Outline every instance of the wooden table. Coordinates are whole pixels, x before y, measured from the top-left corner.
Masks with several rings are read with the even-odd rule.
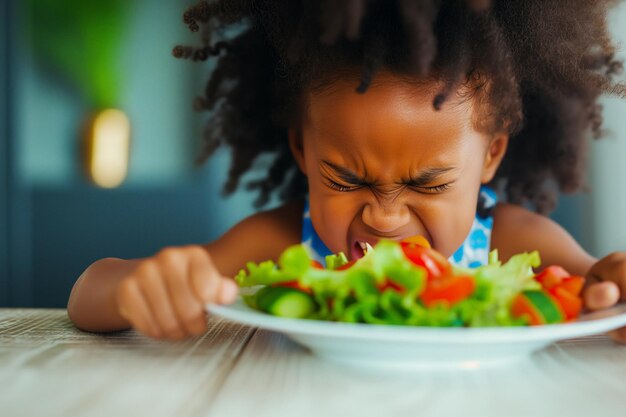
[[[152,341],[131,330],[105,336],[81,332],[73,327],[64,310],[21,309],[0,309],[0,417],[32,416],[104,416],[108,417],[129,416],[217,416],[284,417],[369,416],[481,416],[567,416],[626,416],[626,347],[601,336],[564,341],[536,354],[529,360],[509,367],[448,372],[426,372],[409,376],[377,375],[327,364],[278,334],[212,318],[205,336],[179,342]]]

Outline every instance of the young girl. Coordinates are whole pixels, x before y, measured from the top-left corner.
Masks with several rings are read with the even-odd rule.
[[[130,260],[106,258],[91,264],[76,282],[69,299],[68,314],[78,328],[93,331],[111,331],[133,327],[154,338],[177,339],[206,332],[205,302],[231,303],[238,294],[232,278],[247,261],[274,259],[287,247],[302,241],[320,261],[327,253],[342,251],[353,259],[362,256],[365,243],[421,235],[454,263],[475,266],[486,262],[488,250],[497,248],[503,261],[517,253],[539,249],[544,265],[559,264],[574,274],[588,276],[584,298],[588,309],[606,308],[626,297],[626,253],[614,253],[598,261],[584,251],[567,232],[542,214],[553,208],[551,186],[570,193],[582,187],[585,140],[602,130],[598,96],[605,91],[625,91],[610,80],[620,69],[604,22],[609,1],[491,1],[486,0],[416,1],[223,0],[201,3],[187,10],[183,19],[192,31],[204,30],[202,48],[175,47],[174,56],[203,61],[215,55],[218,63],[197,106],[212,112],[206,135],[206,157],[223,143],[232,146],[233,161],[225,191],[231,194],[259,155],[267,153],[275,156],[266,177],[248,185],[259,192],[258,206],[263,206],[275,192],[286,204],[245,219],[212,244],[165,248],[150,258]],[[624,328],[615,337],[626,340]],[[499,188],[500,203],[492,187]]]

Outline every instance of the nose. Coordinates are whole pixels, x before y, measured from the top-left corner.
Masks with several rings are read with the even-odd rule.
[[[362,219],[365,224],[380,233],[391,233],[398,230],[410,222],[410,212],[408,207],[404,204],[382,204],[378,202],[373,202],[366,204],[362,212]]]

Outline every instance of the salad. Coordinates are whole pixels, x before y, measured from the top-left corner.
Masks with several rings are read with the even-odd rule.
[[[584,277],[570,275],[566,270],[558,266],[549,266],[537,275],[532,270],[540,266],[540,257],[537,251],[515,255],[506,263],[499,262],[497,251],[491,251],[487,265],[472,269],[452,266],[443,255],[431,248],[423,237],[419,236],[399,242],[381,239],[374,248],[368,247],[363,258],[350,262],[343,253],[326,256],[326,267],[311,259],[303,246],[295,245],[285,250],[276,264],[272,261],[248,264],[235,278],[240,287],[254,287],[257,291],[243,296],[245,303],[252,308],[280,317],[377,324],[461,327],[514,326],[552,324],[574,320],[579,316],[582,305],[580,295],[584,282]]]

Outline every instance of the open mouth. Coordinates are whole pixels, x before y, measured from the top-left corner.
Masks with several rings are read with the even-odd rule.
[[[356,260],[362,258],[369,251],[373,249],[372,245],[369,242],[356,240],[351,247],[351,259]]]

